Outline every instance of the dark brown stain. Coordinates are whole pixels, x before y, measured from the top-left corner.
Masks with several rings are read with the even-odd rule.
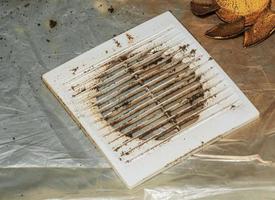
[[[196,49],[192,49],[190,52],[191,55],[195,55],[196,51]]]
[[[200,77],[196,75],[194,71],[181,81],[180,76],[182,74],[177,72],[177,64],[165,71],[162,67],[169,65],[173,62],[173,55],[166,55],[164,56],[161,54],[157,57],[138,67],[132,67],[135,63],[143,60],[140,58],[136,61],[132,61],[132,63],[128,63],[127,61],[130,56],[126,54],[123,54],[105,64],[107,66],[106,70],[112,69],[112,67],[122,62],[126,63],[122,67],[126,73],[127,71],[132,78],[122,86],[116,86],[115,90],[119,90],[121,87],[130,89],[130,81],[137,81],[137,85],[143,86],[146,80],[145,76],[149,73],[153,73],[154,78],[158,78],[158,73],[163,73],[163,70],[170,74],[168,77],[173,76],[177,77],[178,81],[169,83],[162,87],[162,91],[169,91],[169,89],[173,88],[175,84],[183,84],[177,90],[169,93],[170,98],[177,94],[179,92],[191,86],[197,82],[200,86],[195,91],[191,91],[195,94],[188,96],[188,93],[176,101],[185,102],[180,110],[176,113],[172,110],[166,109],[160,107],[163,113],[162,115],[163,119],[167,118],[168,119],[156,125],[147,123],[146,120],[141,120],[137,122],[132,122],[121,124],[119,124],[125,120],[117,120],[121,118],[125,118],[124,115],[128,117],[128,113],[134,112],[134,110],[140,102],[146,103],[150,97],[147,92],[143,98],[140,97],[127,99],[101,113],[104,119],[108,124],[124,134],[125,136],[130,138],[135,136],[137,132],[140,132],[138,138],[143,140],[156,131],[164,127],[169,126],[154,139],[158,140],[162,140],[169,136],[194,123],[199,119],[199,114],[193,114],[193,112],[202,109],[205,102],[199,102],[199,99],[203,98],[205,93],[200,82]],[[103,72],[97,79],[102,83],[112,76],[116,75],[117,71],[116,70],[109,72]],[[98,86],[93,88],[98,92],[109,87]],[[160,105],[165,100],[159,99],[158,101],[154,101],[147,105],[152,105],[152,103],[156,103],[156,105]],[[183,45],[178,49],[185,52],[189,45]],[[137,111],[142,113],[148,110],[148,106],[146,106]],[[127,89],[125,91],[120,89],[122,93],[117,95],[123,96],[127,94]],[[196,50],[192,49],[189,54],[194,56]],[[191,71],[188,65],[184,72]],[[99,104],[99,109],[106,104]],[[120,46],[119,42],[114,39],[115,43]],[[96,97],[100,102],[101,95]],[[108,96],[108,92],[107,94],[101,94],[105,97]],[[150,127],[146,130],[142,131],[145,127]],[[117,78],[118,82],[123,78]],[[144,57],[151,55],[149,54],[145,54]],[[107,103],[112,103],[112,100],[106,102]],[[152,90],[149,86],[148,91]],[[113,100],[116,102],[116,96]],[[110,94],[114,91],[110,90]],[[126,152],[122,155],[127,155]]]
[[[83,72],[85,74],[91,71],[92,70],[88,69]]]
[[[99,86],[96,86],[95,89],[98,93],[99,90]]]
[[[129,58],[125,55],[123,55],[119,57],[120,61],[124,61],[128,59]]]
[[[116,47],[121,47],[121,45],[119,41],[115,39],[113,39],[114,43],[115,41]]]
[[[134,39],[134,38],[131,34],[127,33],[126,32],[126,36],[128,40],[128,43],[133,43]]]
[[[87,90],[86,89],[85,87],[80,89],[76,92],[76,93],[72,95],[72,97],[76,97],[77,96],[83,92]]]
[[[128,101],[124,102],[121,106],[122,107],[127,106],[131,103]]]
[[[70,70],[73,72],[71,73],[75,75],[76,71],[80,68],[78,67],[76,67]]]
[[[234,105],[231,105],[230,109],[233,110],[236,108],[236,105],[232,104]]]
[[[156,65],[157,64],[164,59],[164,57],[160,57],[151,63],[145,66],[149,67],[147,66],[151,65]],[[169,61],[168,59],[166,62],[167,64],[170,63],[172,59],[171,58],[169,63]],[[168,62],[168,63],[167,63],[167,62]]]
[[[191,105],[192,105],[194,101],[200,97],[203,97],[204,96],[204,92],[200,92],[196,94],[195,94],[191,97],[187,98],[187,99]]]
[[[183,45],[181,47],[180,45],[180,49],[183,51],[187,51],[186,50],[189,45]]]
[[[75,85],[73,85],[72,84],[71,89],[75,91],[76,88],[79,87],[79,84]]]
[[[110,13],[113,13],[115,10],[112,5],[108,8],[108,12]]]
[[[52,19],[50,19],[49,22],[49,26],[51,29],[57,26],[57,21],[56,21]]]

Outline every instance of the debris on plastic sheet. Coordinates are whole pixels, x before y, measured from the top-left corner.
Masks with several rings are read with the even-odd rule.
[[[108,12],[110,13],[113,13],[115,10],[112,5],[108,8]]]
[[[57,21],[56,21],[52,19],[50,19],[49,22],[49,26],[51,29],[57,26]]]

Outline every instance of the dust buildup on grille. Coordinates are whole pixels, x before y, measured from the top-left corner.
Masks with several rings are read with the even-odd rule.
[[[127,137],[145,140],[152,137],[157,140],[161,140],[171,136],[186,127],[197,121],[199,117],[198,111],[204,107],[205,92],[200,81],[201,77],[195,74],[195,70],[189,66],[195,58],[195,50],[188,51],[186,46],[178,46],[175,50],[168,52],[168,48],[164,48],[156,50],[144,50],[136,59],[132,59],[136,54],[125,54],[109,62],[107,68],[100,74],[96,77],[98,82],[96,89],[97,92],[95,104],[102,116],[102,120],[104,120],[114,129],[112,130],[118,132]],[[192,61],[185,63],[181,61],[187,56]]]

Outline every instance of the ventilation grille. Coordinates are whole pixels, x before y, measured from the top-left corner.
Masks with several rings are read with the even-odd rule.
[[[177,30],[173,28],[169,28],[146,40],[132,49],[128,50],[106,62],[92,68],[86,68],[71,80],[76,84],[71,86],[72,96],[80,101],[85,103],[85,109],[89,109],[93,115],[97,115],[97,122],[102,125],[101,129],[108,129],[107,133],[102,135],[115,152],[119,154],[120,160],[129,162],[149,151],[161,144],[168,141],[182,131],[196,123],[198,123],[225,109],[230,109],[238,106],[238,97],[235,95],[230,87],[226,85],[218,71],[205,63],[213,60],[210,58],[203,63],[198,64],[200,57],[196,55],[196,49],[190,48],[190,44],[186,41]],[[70,80],[69,85],[73,84]]]
[[[175,18],[171,13],[166,12],[90,50],[43,75],[43,80],[69,113],[84,131],[88,138],[92,140],[104,154],[119,175],[130,189],[157,173],[177,163],[182,159],[225,134],[255,119],[260,114],[257,110],[220,67],[180,23]]]

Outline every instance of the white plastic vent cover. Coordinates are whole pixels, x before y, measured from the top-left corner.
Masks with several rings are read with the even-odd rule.
[[[86,135],[94,141],[106,156],[117,173],[130,189],[163,170],[175,164],[192,152],[197,150],[208,142],[213,141],[220,136],[249,122],[258,116],[258,112],[250,102],[218,65],[171,13],[167,12],[140,25],[96,47],[43,75],[43,80],[75,120],[83,129]]]

